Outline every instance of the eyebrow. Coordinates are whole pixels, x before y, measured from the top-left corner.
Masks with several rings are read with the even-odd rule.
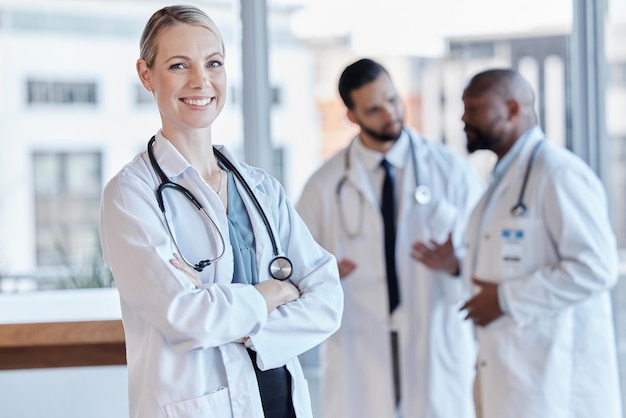
[[[175,55],[170,57],[165,61],[167,62],[173,60],[181,60],[179,59],[186,60],[190,60],[189,56],[183,55]],[[213,58],[217,56],[223,59],[224,55],[220,52],[215,52],[210,54],[205,57],[205,59]]]

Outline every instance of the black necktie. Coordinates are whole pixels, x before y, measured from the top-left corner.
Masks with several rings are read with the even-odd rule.
[[[391,171],[391,165],[387,160],[383,159],[381,165],[385,171],[385,175],[383,183],[381,210],[384,223],[385,253],[387,280],[390,312],[393,312],[399,303],[399,293],[395,262],[395,240],[396,236],[395,219],[394,186],[394,182]]]

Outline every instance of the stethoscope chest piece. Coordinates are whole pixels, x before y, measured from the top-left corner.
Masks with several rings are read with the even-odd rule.
[[[511,209],[511,215],[515,217],[519,217],[523,216],[526,212],[526,208],[524,204],[523,203],[519,203]]]
[[[432,193],[429,187],[425,185],[419,185],[416,187],[415,194],[415,198],[416,202],[422,205],[426,205],[430,203],[432,199]]]
[[[270,263],[269,268],[269,272],[272,278],[282,281],[287,280],[292,274],[293,270],[291,261],[287,257],[281,256],[276,256]]]

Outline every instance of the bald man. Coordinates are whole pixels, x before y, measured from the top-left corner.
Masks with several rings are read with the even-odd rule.
[[[534,107],[534,94],[528,82],[513,69],[490,69],[472,77],[463,93],[464,111],[463,117],[469,153],[482,149],[493,151],[498,158],[490,186],[470,217],[466,238],[466,253],[461,272],[473,284],[474,294],[461,308],[467,320],[474,322],[479,349],[477,364],[477,403],[483,418],[622,418],[610,293],[617,280],[617,259],[616,242],[609,219],[606,196],[602,184],[591,169],[576,155],[549,142],[538,125]]]

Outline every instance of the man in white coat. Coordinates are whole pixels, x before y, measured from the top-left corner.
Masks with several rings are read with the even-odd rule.
[[[404,126],[403,104],[385,68],[371,59],[361,59],[348,66],[340,77],[339,92],[347,108],[347,118],[360,127],[360,132],[345,149],[341,150],[314,173],[304,187],[297,208],[316,240],[337,257],[345,301],[341,328],[322,346],[322,409],[324,418],[391,418],[397,416],[421,418],[474,418],[472,389],[476,353],[471,324],[463,321],[457,310],[470,291],[458,274],[466,219],[482,193],[481,180],[463,157],[437,143],[426,140],[415,131]],[[383,159],[389,162],[395,183],[395,225],[385,229],[382,198],[385,169],[380,165]],[[390,289],[387,278],[395,273],[396,280]],[[388,300],[388,294],[395,294],[397,299]],[[396,234],[395,240],[386,233]]]
[[[510,69],[492,69],[477,74],[470,81],[463,94],[465,110],[463,116],[468,150],[489,149],[498,157],[489,189],[478,204],[470,219],[466,236],[467,253],[462,271],[472,282],[476,294],[462,306],[467,318],[477,325],[476,333],[479,346],[477,388],[483,418],[622,418],[611,304],[609,290],[617,281],[616,244],[609,219],[604,189],[598,178],[582,160],[567,150],[549,143],[537,123],[532,89],[519,73]]]

